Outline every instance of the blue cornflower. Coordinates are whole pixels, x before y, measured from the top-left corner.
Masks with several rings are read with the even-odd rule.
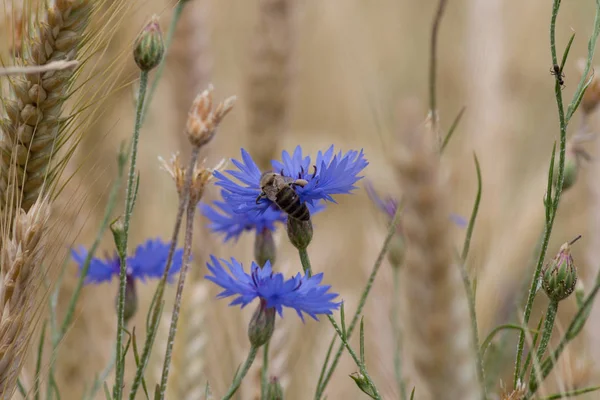
[[[231,204],[225,201],[214,201],[211,206],[202,202],[199,206],[201,212],[210,222],[208,226],[214,233],[221,233],[225,235],[224,241],[234,238],[236,241],[243,232],[255,230],[258,234],[267,230],[272,232],[275,231],[277,222],[285,223],[287,219],[287,214],[282,211],[277,207],[273,205],[261,213],[252,212],[242,213],[235,212]],[[319,203],[314,206],[309,205],[309,211],[312,216],[324,209],[323,204]],[[221,191],[222,196],[226,196],[225,191]]]
[[[301,201],[310,206],[316,206],[320,200],[335,202],[332,195],[350,193],[356,188],[355,183],[363,177],[358,175],[368,164],[362,151],[349,151],[344,154],[340,152],[334,155],[333,145],[325,152],[318,151],[316,161],[313,166],[310,156],[303,156],[301,147],[297,146],[292,156],[286,150],[282,154],[282,162],[276,161],[272,162],[273,171],[294,179],[302,179],[308,182],[304,187],[294,185],[294,189],[299,196]],[[231,160],[238,170],[226,170],[228,174],[240,182],[236,182],[221,172],[215,170],[216,184],[224,188],[223,197],[235,213],[263,213],[274,204],[266,198],[257,203],[257,198],[261,192],[260,183],[261,172],[247,151],[241,149],[242,161]]]
[[[170,243],[164,243],[159,238],[148,240],[137,247],[133,256],[127,258],[127,268],[126,272],[128,280],[137,279],[143,281],[147,278],[159,278],[163,275],[166,264]],[[86,278],[86,283],[99,283],[109,281],[120,273],[120,260],[116,252],[113,256],[107,255],[103,259],[95,257],[91,259],[91,261]],[[174,255],[169,273],[170,278],[180,270],[182,263],[183,249],[175,249]],[[80,271],[89,252],[81,245],[77,251],[73,249],[71,251],[74,261],[79,264]]]
[[[295,309],[300,318],[304,321],[302,312],[310,315],[313,319],[318,320],[317,314],[332,314],[333,309],[338,309],[341,303],[332,301],[339,295],[329,292],[330,286],[320,285],[323,277],[322,273],[308,277],[299,274],[285,281],[282,273],[273,273],[270,262],[266,262],[262,269],[256,263],[252,262],[250,274],[246,273],[240,263],[233,258],[229,261],[211,256],[211,263],[207,263],[208,268],[212,275],[205,275],[206,279],[210,280],[224,289],[217,297],[221,298],[237,296],[229,305],[239,305],[243,308],[258,297],[264,303],[266,308],[274,308],[282,316],[282,310],[283,306]],[[227,272],[221,263],[222,260],[232,274]]]

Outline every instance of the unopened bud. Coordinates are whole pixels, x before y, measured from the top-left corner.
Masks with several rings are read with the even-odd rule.
[[[350,375],[350,376],[354,381],[360,390],[372,398],[377,398],[375,389],[372,386],[368,379],[360,373],[356,372],[356,373]]]
[[[389,245],[388,252],[388,259],[392,267],[399,268],[402,264],[404,260],[405,254],[405,244],[403,238],[399,233],[395,233],[392,237]]]
[[[257,309],[253,315],[248,328],[248,335],[250,342],[253,346],[258,348],[268,342],[272,335],[274,330],[276,311],[274,307],[266,308],[266,302],[262,299]]]
[[[163,57],[165,50],[162,34],[158,21],[158,18],[155,14],[150,21],[138,36],[134,45],[134,59],[140,70],[147,72],[159,65]]]
[[[284,400],[283,389],[277,377],[271,377],[267,389],[267,397],[266,395],[267,400]]]
[[[255,259],[258,265],[262,268],[268,260],[269,261],[272,266],[275,262],[276,252],[276,247],[272,232],[266,228],[261,231],[262,232],[257,232],[255,239],[254,248]]]
[[[306,221],[302,221],[292,217],[288,217],[287,222],[287,231],[288,237],[291,243],[299,250],[305,250],[311,242],[313,235],[313,229],[311,220]]]
[[[125,237],[126,233],[125,231],[123,217],[119,217],[110,224],[110,228],[112,232],[116,249],[119,256],[122,259],[126,258],[126,248]]]
[[[548,297],[552,300],[557,302],[562,300],[569,296],[575,289],[577,281],[577,273],[571,253],[571,241],[562,245],[557,255],[544,268],[542,272],[542,286]]]
[[[572,187],[576,182],[578,177],[580,164],[579,162],[578,155],[573,151],[567,151],[565,160],[564,171],[564,175],[562,189],[564,191]],[[553,176],[553,186],[556,188],[558,185],[558,162],[557,162],[554,169]]]
[[[126,324],[132,318],[133,318],[136,312],[138,307],[138,300],[135,282],[135,278],[128,276],[126,278],[126,286],[124,308],[124,320]],[[117,295],[116,300],[116,307],[118,310],[118,304],[119,298]]]

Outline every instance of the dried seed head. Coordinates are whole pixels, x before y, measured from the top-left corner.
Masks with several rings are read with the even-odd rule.
[[[134,47],[134,51],[133,53],[135,62],[142,71],[149,71],[156,67],[162,60],[165,50],[162,34],[158,21],[158,16],[154,15],[151,20],[137,37]]]
[[[202,197],[205,187],[213,178],[213,173],[216,171],[221,171],[226,167],[227,163],[225,159],[223,159],[213,168],[208,168],[204,167],[204,161],[199,165],[195,165],[190,190],[190,201],[195,205],[199,202]],[[174,154],[169,162],[165,161],[162,157],[159,157],[159,162],[161,163],[164,170],[169,173],[175,182],[179,196],[183,195],[183,190],[185,183],[186,167],[181,163],[181,159],[178,153]]]
[[[273,333],[275,325],[275,319],[276,311],[274,307],[268,308],[266,306],[266,301],[262,299],[257,309],[254,313],[248,327],[248,336],[251,344],[256,347],[260,347],[269,341]]]
[[[571,246],[572,242],[563,244],[554,259],[545,266],[542,272],[542,286],[548,297],[554,301],[560,301],[568,297],[575,289],[577,281],[577,273],[571,253]]]
[[[186,126],[186,133],[191,143],[195,146],[203,146],[212,140],[216,132],[218,126],[222,120],[232,109],[236,99],[236,96],[229,97],[223,102],[218,104],[213,111],[213,86],[209,85],[208,89],[198,95],[194,101],[188,114],[188,118]]]

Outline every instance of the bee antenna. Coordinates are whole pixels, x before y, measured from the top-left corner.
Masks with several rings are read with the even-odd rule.
[[[284,174],[284,170],[282,169],[281,168],[280,175],[285,176]]]
[[[315,165],[313,165],[314,168],[314,172],[312,178],[314,179],[316,175],[317,171],[317,166]]]

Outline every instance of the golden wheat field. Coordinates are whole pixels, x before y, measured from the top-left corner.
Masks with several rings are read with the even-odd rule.
[[[239,399],[276,400],[333,399],[518,400],[576,398],[600,400],[600,307],[594,299],[600,289],[600,145],[598,56],[593,57],[600,28],[600,0],[327,0],[2,0],[0,24],[0,152],[0,399]],[[219,270],[218,260],[234,257],[247,272]],[[207,210],[217,200],[232,208],[216,217]],[[299,145],[312,161],[285,160]],[[224,289],[242,297],[219,299]],[[242,148],[253,158],[253,170]],[[269,181],[260,172],[273,171]],[[324,152],[333,145],[335,157]]]

